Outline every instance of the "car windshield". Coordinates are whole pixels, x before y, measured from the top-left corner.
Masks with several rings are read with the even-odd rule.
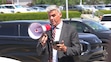
[[[16,8],[24,8],[20,5],[15,5]]]
[[[98,22],[90,21],[84,21],[85,25],[86,24],[96,31],[100,31],[109,30],[109,29],[105,27]]]

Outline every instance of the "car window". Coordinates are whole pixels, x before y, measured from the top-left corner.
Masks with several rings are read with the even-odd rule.
[[[0,9],[2,9],[2,6],[0,6]]]
[[[73,22],[75,23],[71,23],[71,25],[75,26],[78,32],[83,32],[83,29],[80,23],[78,22]]]
[[[7,8],[12,9],[16,9],[12,6],[4,6]]]
[[[20,5],[15,5],[16,8],[24,8]]]
[[[20,26],[20,34],[18,35],[23,36],[29,36],[28,33],[28,28],[31,23],[21,23]],[[48,24],[50,23],[48,22],[37,22],[35,23],[40,23],[41,25]]]
[[[104,16],[101,21],[111,21],[111,16]]]
[[[20,36],[28,36],[28,28],[29,24],[25,23],[24,23],[20,25]]]
[[[17,36],[18,35],[18,31],[17,27],[18,29],[17,24],[9,24],[5,23],[7,24],[0,24],[0,35],[13,36]]]
[[[109,30],[109,29],[103,26],[97,22],[89,21],[84,21],[85,25],[86,24],[96,31]]]
[[[70,22],[66,21],[68,22],[63,21],[66,23],[73,25],[77,30],[79,32],[83,33],[84,29],[88,28],[86,27],[81,23],[76,21],[70,21],[72,22],[68,21]]]
[[[0,9],[6,9],[6,7],[2,6],[0,6]]]

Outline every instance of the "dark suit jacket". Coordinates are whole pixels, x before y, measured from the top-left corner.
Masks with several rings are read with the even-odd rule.
[[[60,37],[59,41],[60,43],[63,39],[64,41],[64,43],[67,47],[67,52],[65,53],[61,51],[59,51],[57,52],[58,56],[58,62],[70,62],[68,61],[73,62],[74,62],[74,61],[73,57],[81,54],[79,53],[81,52],[80,49],[80,44],[77,31],[75,29],[73,26],[63,23],[63,24]],[[42,62],[47,62],[48,60],[50,47],[51,33],[51,31],[46,32],[48,33],[49,38],[45,47],[41,47],[43,46],[39,43],[37,45],[37,54],[41,56],[42,58],[41,57]]]

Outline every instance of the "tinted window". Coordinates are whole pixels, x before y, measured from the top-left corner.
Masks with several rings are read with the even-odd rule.
[[[81,22],[73,21],[69,22],[71,21],[64,21],[64,22],[72,25],[76,28],[78,32],[83,32],[85,28],[86,29],[87,28],[88,30],[88,28],[84,26]]]
[[[15,36],[19,35],[16,33],[18,33],[18,29],[17,24],[9,24],[5,23],[7,24],[0,24],[0,35]]]
[[[28,33],[28,28],[31,23],[23,23],[21,24],[20,25],[20,36],[29,36]],[[49,24],[49,22],[37,22],[43,25],[45,24]]]
[[[28,36],[28,28],[29,24],[25,23],[24,23],[20,25],[20,36]]]
[[[75,23],[71,23],[71,25],[75,26],[78,32],[82,32],[82,27],[80,26],[78,22],[73,22]]]
[[[71,25],[75,26],[78,32],[84,33],[82,32],[86,29],[88,29],[83,23],[75,21],[76,22],[71,23]]]
[[[111,16],[104,16],[101,21],[111,21]]]
[[[14,7],[12,6],[5,6],[5,7],[10,9],[14,9]]]
[[[83,22],[92,28],[92,29],[96,31],[109,30],[109,29],[101,25],[100,23],[92,21],[85,21]]]
[[[111,5],[107,5],[104,7],[111,7]]]

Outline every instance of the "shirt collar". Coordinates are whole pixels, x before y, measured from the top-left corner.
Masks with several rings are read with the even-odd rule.
[[[57,29],[61,29],[63,24],[63,21],[61,21],[59,25],[58,23],[57,27],[56,25]]]

